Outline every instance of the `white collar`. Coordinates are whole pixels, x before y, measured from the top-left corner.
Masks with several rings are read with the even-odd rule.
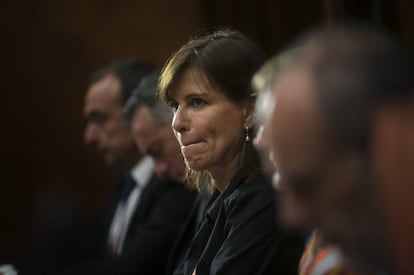
[[[154,168],[154,163],[151,157],[147,156],[145,156],[141,158],[141,160],[131,169],[131,173],[130,171],[132,177],[140,188],[144,188],[152,177]]]

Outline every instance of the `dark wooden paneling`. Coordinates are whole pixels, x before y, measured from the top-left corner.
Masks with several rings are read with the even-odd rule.
[[[47,222],[59,224],[85,217],[106,199],[111,189],[115,172],[105,166],[101,158],[91,149],[86,149],[82,142],[84,122],[82,115],[83,97],[89,75],[96,68],[115,59],[131,56],[142,58],[159,65],[200,26],[198,2],[189,0],[167,1],[97,1],[70,0],[63,1],[41,0],[37,1],[10,1],[1,8],[2,59],[1,70],[1,96],[3,104],[1,109],[2,135],[1,166],[2,176],[0,208],[1,219],[0,224],[0,261],[13,255],[33,233]]]
[[[256,41],[270,54],[274,54],[300,32],[317,23],[329,23],[344,17],[353,17],[377,21],[400,34],[413,45],[414,38],[413,27],[413,1],[380,1],[379,18],[366,3],[371,1],[348,1],[322,0],[318,1],[284,0],[157,0],[150,1],[115,0],[41,0],[37,1],[6,1],[0,10],[1,56],[1,91],[0,96],[2,104],[0,119],[2,128],[1,143],[1,159],[2,183],[0,187],[0,214],[3,218],[0,222],[0,261],[13,255],[44,220],[55,219],[62,212],[68,217],[87,217],[89,213],[103,202],[110,192],[114,172],[107,168],[95,152],[82,146],[82,135],[84,123],[81,115],[83,98],[89,74],[98,67],[117,58],[132,56],[143,58],[159,65],[163,64],[167,57],[191,36],[201,30],[221,26],[227,26],[241,30]]]

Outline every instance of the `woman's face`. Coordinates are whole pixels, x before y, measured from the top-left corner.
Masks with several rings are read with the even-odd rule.
[[[170,103],[174,110],[174,115],[172,125],[175,135],[181,147],[181,151],[184,157],[187,167],[195,171],[207,170],[214,175],[214,171],[221,171],[227,167],[234,167],[234,164],[238,162],[242,146],[245,136],[245,131],[247,111],[245,102],[236,103],[227,98],[224,93],[217,89],[212,87],[204,74],[198,70],[188,69],[177,79],[169,93]]]

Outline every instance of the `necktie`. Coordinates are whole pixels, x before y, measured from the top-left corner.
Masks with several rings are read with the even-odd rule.
[[[123,177],[122,182],[123,186],[122,186],[120,198],[117,209],[112,222],[110,234],[110,241],[111,253],[114,257],[120,254],[123,240],[125,236],[129,222],[128,217],[128,199],[133,191],[137,186],[137,185],[133,178],[128,174]]]
[[[133,189],[136,187],[136,183],[134,179],[133,179],[131,175],[128,174],[124,176],[123,180],[123,184],[121,192],[121,196],[120,201],[123,203],[125,203]]]

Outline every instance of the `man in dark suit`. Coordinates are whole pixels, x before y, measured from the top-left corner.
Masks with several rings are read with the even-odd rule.
[[[86,144],[95,146],[102,155],[108,165],[119,170],[121,175],[112,197],[108,204],[94,215],[80,236],[56,251],[55,260],[46,267],[18,265],[19,274],[140,274],[163,274],[168,253],[175,237],[194,199],[194,194],[183,185],[167,178],[161,178],[154,175],[154,161],[140,152],[136,147],[133,139],[123,120],[122,111],[125,103],[133,90],[145,75],[152,71],[153,67],[146,63],[133,60],[128,60],[111,64],[97,71],[93,76],[85,97],[84,114],[87,120],[84,139]]]

